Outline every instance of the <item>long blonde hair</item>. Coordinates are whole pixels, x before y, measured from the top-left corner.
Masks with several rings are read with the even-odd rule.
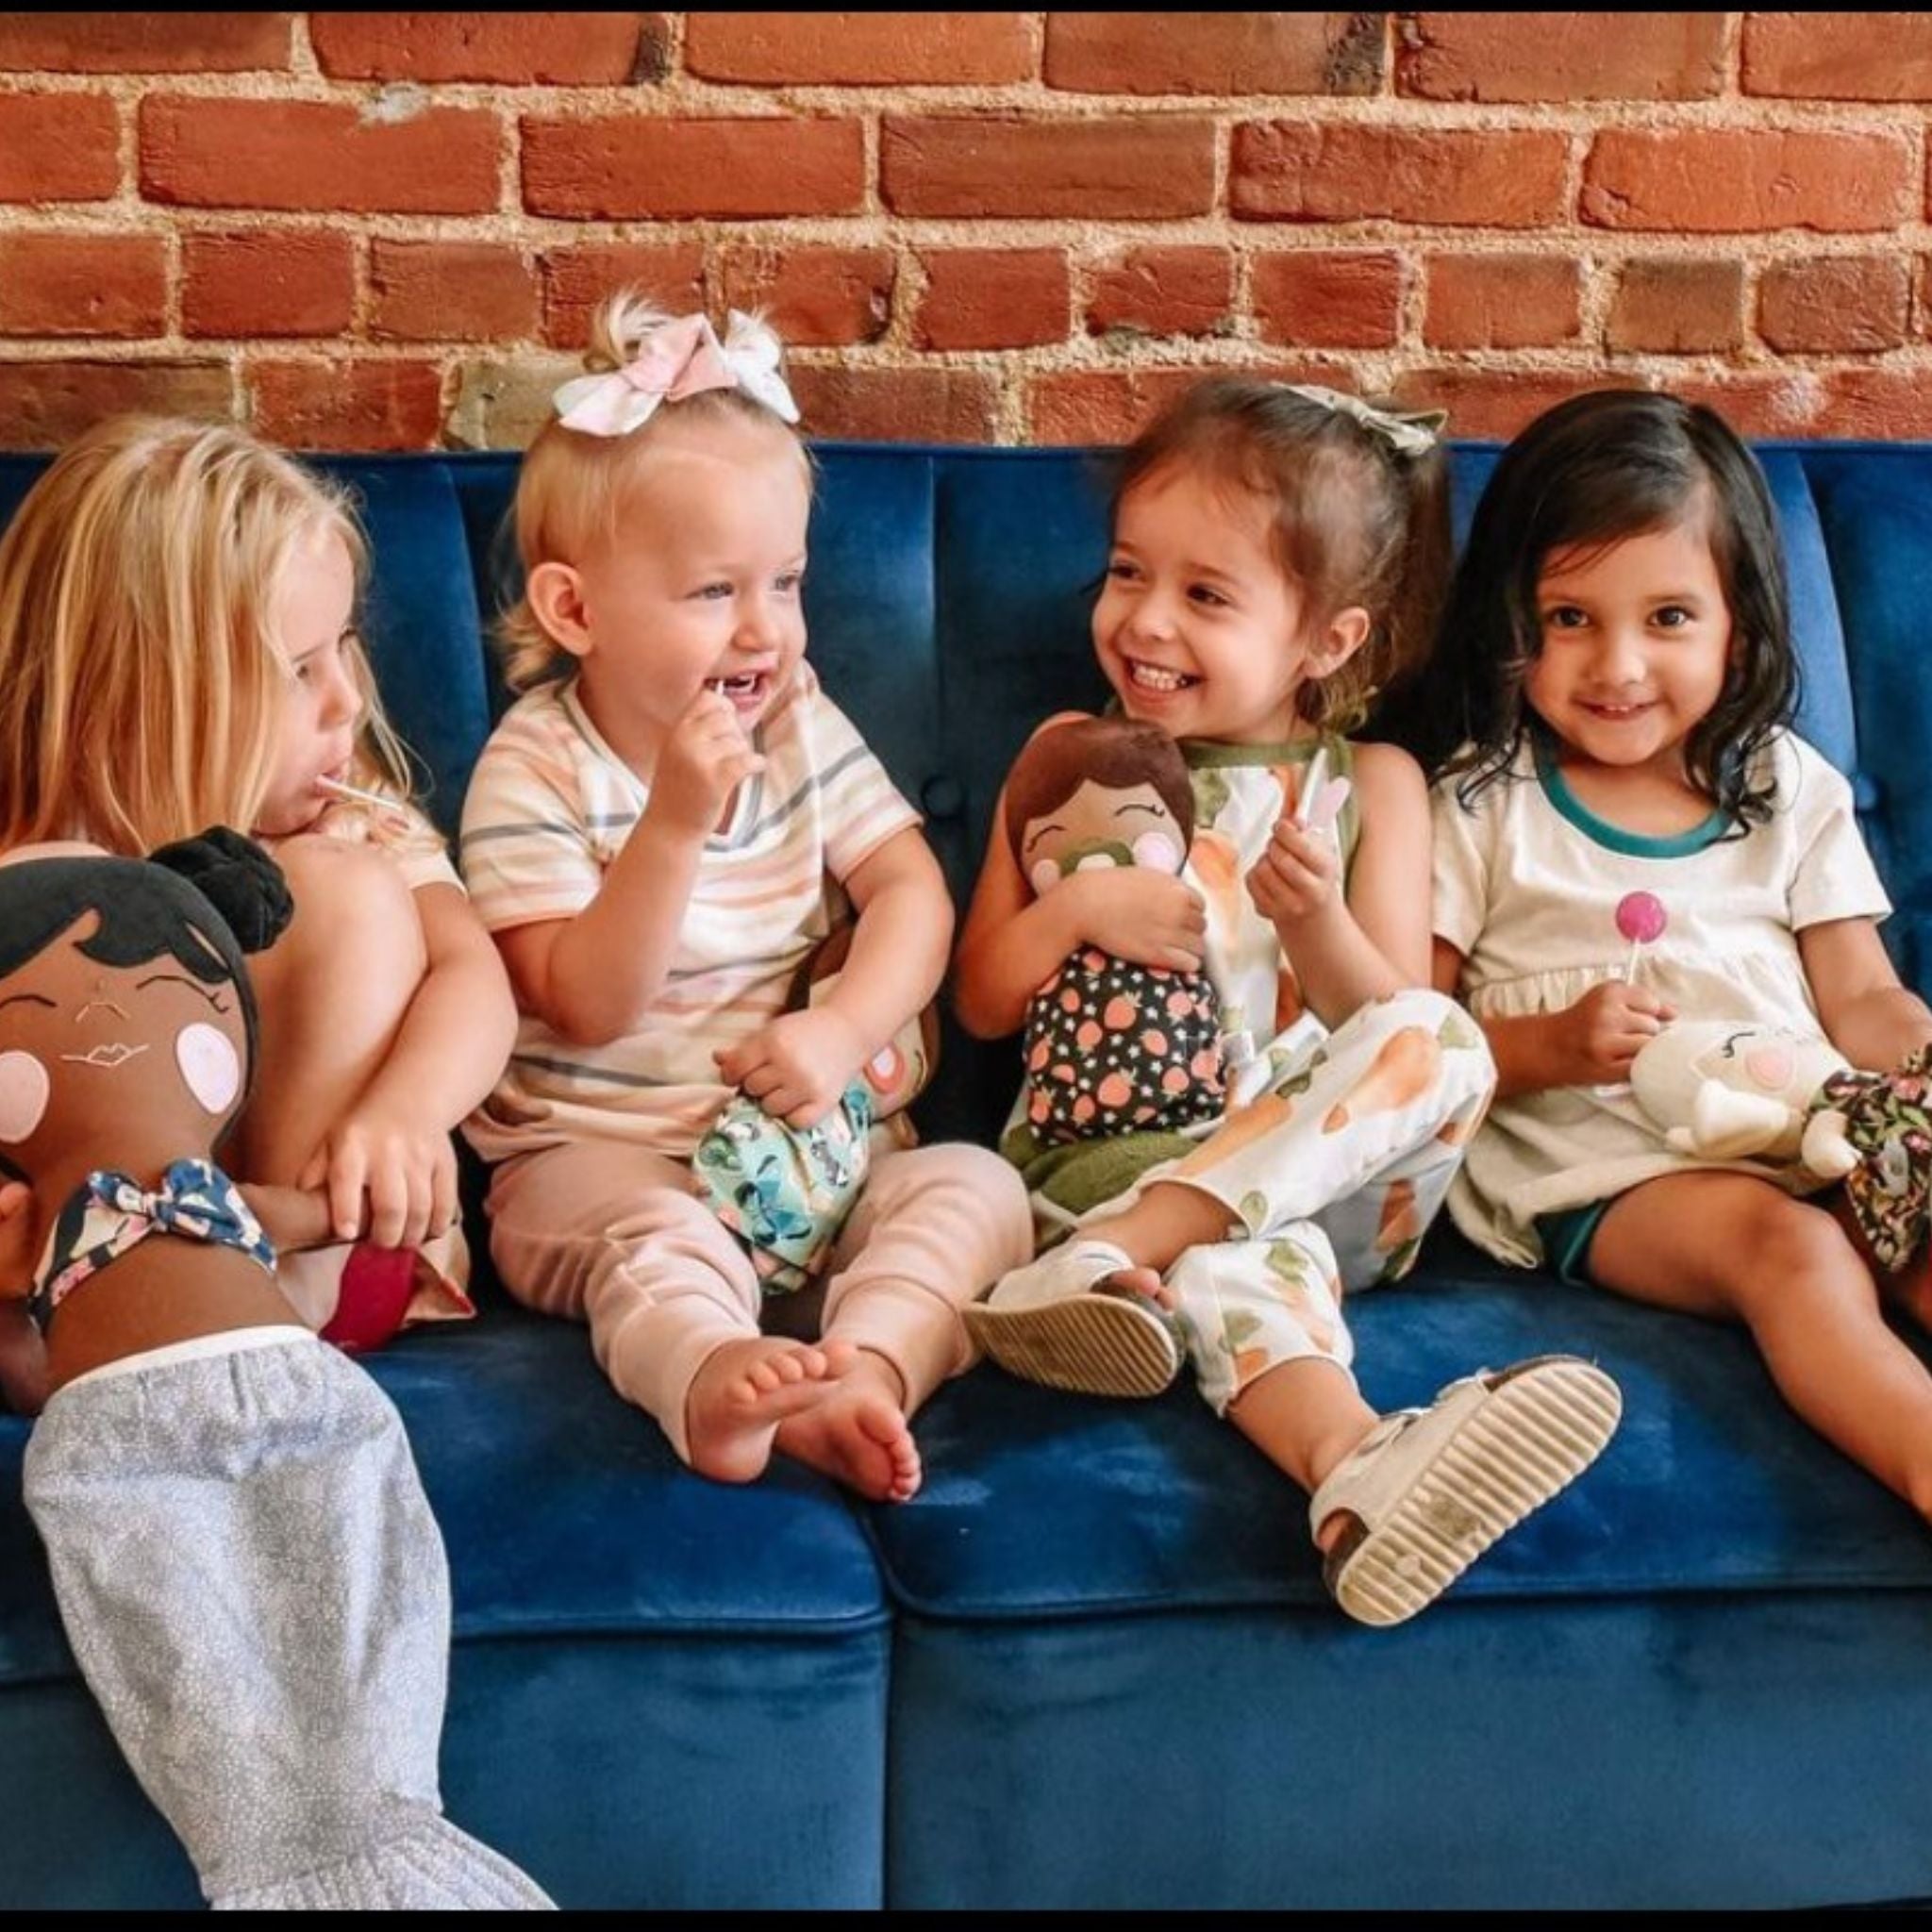
[[[668,419],[680,425],[721,416],[758,423],[790,433],[782,418],[742,389],[718,389],[700,392],[658,410],[647,424],[623,436],[600,436],[567,428],[553,416],[531,442],[521,463],[513,509],[518,548],[525,575],[542,562],[575,563],[590,549],[615,535],[627,491],[648,458],[655,434]],[[649,333],[674,318],[633,290],[625,288],[606,299],[594,314],[584,367],[593,374],[624,369],[636,358]],[[504,647],[504,680],[520,692],[567,674],[577,661],[546,633],[526,595],[498,616],[494,628]],[[775,343],[767,325],[756,315],[748,321]],[[797,444],[809,478],[810,462]]]
[[[38,480],[0,541],[0,845],[80,836],[133,857],[217,823],[250,829],[268,786],[287,661],[268,617],[280,575],[297,546],[320,529],[339,536],[354,562],[358,592],[367,576],[368,551],[343,494],[237,428],[128,415],[104,422],[74,442]],[[356,761],[362,782],[408,798],[408,758],[382,715],[365,654],[352,642],[350,659],[365,703]]]

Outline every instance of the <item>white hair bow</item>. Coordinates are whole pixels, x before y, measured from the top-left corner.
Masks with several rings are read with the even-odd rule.
[[[712,389],[738,387],[788,423],[797,423],[800,413],[779,371],[780,344],[771,330],[751,317],[732,309],[722,344],[707,317],[696,313],[659,325],[646,335],[634,360],[618,371],[573,378],[555,391],[552,403],[563,426],[591,435],[621,438],[646,424],[663,401],[675,402]]]
[[[1357,396],[1317,385],[1284,385],[1291,392],[1347,415],[1367,429],[1383,437],[1400,454],[1412,457],[1424,455],[1436,446],[1440,432],[1448,420],[1446,410],[1398,411],[1380,408]]]

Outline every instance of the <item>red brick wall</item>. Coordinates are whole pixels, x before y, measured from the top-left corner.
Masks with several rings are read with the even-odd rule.
[[[808,425],[821,434],[1010,441],[1117,439],[1190,372],[1229,366],[1303,375],[1448,405],[1462,433],[1505,433],[1551,400],[1604,379],[1669,386],[1715,399],[1752,433],[1932,435],[1932,288],[1924,104],[1932,101],[1932,14],[35,14],[0,12],[0,447],[56,443],[102,412],[137,404],[235,417],[300,447],[411,447],[525,441],[608,286],[633,277],[675,306],[767,303],[790,342]]]

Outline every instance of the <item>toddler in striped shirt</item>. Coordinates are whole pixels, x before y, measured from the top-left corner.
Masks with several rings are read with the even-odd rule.
[[[506,1075],[464,1129],[495,1170],[489,1198],[492,1255],[509,1291],[535,1308],[588,1322],[598,1360],[619,1391],[653,1414],[688,1465],[721,1481],[755,1479],[776,1448],[873,1500],[905,1500],[921,1480],[909,1416],[973,1356],[957,1310],[1031,1252],[1024,1191],[994,1154],[964,1144],[912,1148],[903,1116],[873,1129],[870,1174],[830,1252],[819,1338],[767,1333],[765,1285],[746,1247],[699,1198],[691,1155],[723,1108],[741,1092],[795,1129],[820,1123],[939,988],[954,925],[946,887],[913,811],[807,666],[801,596],[812,478],[771,330],[738,314],[723,341],[701,314],[673,320],[623,293],[598,315],[587,375],[565,384],[520,474],[515,515],[526,591],[504,622],[509,683],[523,692],[485,748],[465,804],[460,861],[475,906],[504,954],[523,1017]],[[805,1010],[789,1010],[802,966],[836,928],[852,923],[850,950],[835,989]]]

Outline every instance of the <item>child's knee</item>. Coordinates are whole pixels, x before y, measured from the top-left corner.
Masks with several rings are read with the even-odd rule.
[[[1388,1031],[1417,1027],[1432,1035],[1443,1050],[1445,1070],[1461,1089],[1479,1088],[1486,1096],[1495,1084],[1495,1067],[1486,1036],[1472,1016],[1455,998],[1428,988],[1409,988],[1399,992],[1374,1009],[1389,1015],[1383,1024]]]
[[[300,970],[354,957],[358,982],[366,984],[373,975],[394,974],[419,980],[427,964],[423,930],[410,889],[394,863],[382,852],[319,836],[302,836],[281,842],[275,855],[288,880],[295,913],[287,932],[268,957],[280,970]]]
[[[1740,1214],[1732,1252],[1735,1301],[1747,1317],[1764,1307],[1828,1294],[1876,1306],[1876,1287],[1848,1234],[1825,1209],[1767,1187]]]
[[[990,1281],[1028,1260],[1034,1252],[1031,1203],[1017,1171],[996,1153],[969,1143],[945,1142],[897,1154],[866,1191],[877,1217],[915,1219],[959,1260],[976,1259],[980,1265],[969,1271]]]

